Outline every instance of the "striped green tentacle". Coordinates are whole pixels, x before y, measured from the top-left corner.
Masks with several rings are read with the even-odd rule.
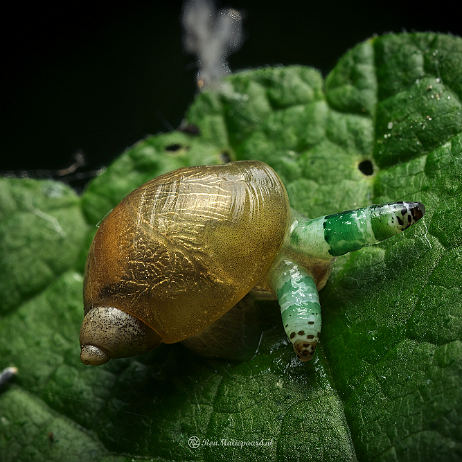
[[[289,260],[283,260],[279,265],[277,274],[275,274],[272,280],[272,290],[276,293],[281,309],[281,315],[285,331],[290,340],[299,359],[303,361],[307,361],[311,359],[314,353],[319,337],[321,329],[321,310],[318,293],[315,282],[312,276],[308,271]]]
[[[290,235],[290,245],[299,251],[310,254],[314,257],[326,258],[339,256],[377,243],[403,231],[423,217],[425,210],[423,204],[416,202],[398,202],[382,205],[373,205],[359,209],[326,216],[310,220],[299,220],[294,225]]]
[[[338,256],[382,241],[404,230],[423,217],[425,210],[420,202],[397,202],[383,205],[373,205],[356,210],[348,211],[311,220],[299,216],[294,213],[293,220],[289,233],[288,245],[283,252],[288,258],[281,257],[274,266],[268,279],[272,290],[276,293],[281,309],[283,325],[297,355],[301,360],[306,361],[312,358],[321,330],[321,309],[316,284],[312,274],[316,274],[316,266],[321,261],[331,260]],[[313,256],[313,269],[307,262]],[[302,266],[292,260],[300,259]]]

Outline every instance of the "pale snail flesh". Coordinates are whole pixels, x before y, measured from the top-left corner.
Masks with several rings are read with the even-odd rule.
[[[225,314],[255,287],[275,295],[279,301],[284,328],[298,356],[303,362],[312,358],[321,330],[321,315],[318,292],[326,283],[334,260],[337,256],[377,243],[406,229],[424,215],[424,206],[418,202],[402,202],[371,206],[311,220],[302,216],[290,208],[287,193],[281,180],[268,165],[257,161],[240,161],[221,165],[183,168],[163,175],[141,186],[121,201],[103,221],[96,234],[87,257],[84,286],[84,304],[85,316],[80,333],[81,359],[84,364],[99,365],[111,359],[138,355],[154,348],[161,343],[175,343],[199,334]]]

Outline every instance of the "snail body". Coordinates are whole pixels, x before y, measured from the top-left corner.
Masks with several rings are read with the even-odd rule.
[[[132,356],[148,351],[162,343],[175,343],[199,334],[225,314],[256,286],[261,290],[274,294],[279,300],[284,326],[299,358],[306,361],[312,357],[321,329],[320,309],[318,292],[325,284],[336,256],[376,243],[401,231],[423,216],[424,209],[421,203],[399,203],[377,206],[311,220],[301,216],[290,208],[285,187],[275,172],[263,162],[241,161],[222,165],[185,168],[168,173],[148,182],[128,195],[104,220],[96,233],[87,258],[84,285],[84,306],[85,316],[80,333],[81,359],[85,364],[100,365],[112,358]]]

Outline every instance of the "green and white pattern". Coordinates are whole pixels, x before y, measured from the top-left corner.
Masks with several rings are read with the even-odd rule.
[[[278,267],[278,274],[273,283],[273,289],[276,293],[281,309],[281,314],[284,327],[286,333],[293,345],[297,355],[302,361],[306,361],[312,358],[318,341],[321,328],[321,310],[318,293],[314,279],[306,270],[290,260],[284,260]]]
[[[357,210],[347,211],[310,220],[299,221],[293,228],[290,237],[290,243],[296,248],[320,258],[336,257],[382,241],[406,229],[417,221],[424,215],[425,209],[422,203],[416,202],[397,202],[383,205],[372,205]]]
[[[286,248],[282,250],[288,256],[279,259],[277,264],[273,266],[269,279],[271,288],[278,298],[284,327],[297,355],[301,360],[306,361],[312,358],[321,330],[321,309],[316,285],[323,285],[313,277],[321,261],[332,261],[336,257],[380,242],[401,232],[423,217],[426,208],[419,202],[397,202],[383,205],[373,205],[363,208],[309,220],[294,213]],[[313,258],[313,264],[307,268],[306,258]],[[303,256],[299,261],[294,257]]]

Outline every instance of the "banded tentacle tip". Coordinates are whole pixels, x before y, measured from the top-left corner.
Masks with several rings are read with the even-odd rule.
[[[420,202],[408,202],[400,201],[389,205],[395,205],[395,207],[402,207],[400,212],[396,211],[397,225],[397,229],[404,230],[414,224],[424,216],[425,212],[425,206]]]
[[[317,342],[309,342],[301,340],[293,343],[294,350],[297,356],[301,361],[305,362],[311,360],[314,354],[316,348]]]
[[[424,216],[425,212],[425,206],[420,202],[411,202],[410,205],[411,213],[415,221],[419,220]]]
[[[301,361],[305,362],[311,360],[315,352],[316,347],[319,340],[319,333],[316,335],[309,334],[305,336],[305,332],[298,332],[295,337],[293,337],[289,340],[292,342],[294,350],[297,356]]]

